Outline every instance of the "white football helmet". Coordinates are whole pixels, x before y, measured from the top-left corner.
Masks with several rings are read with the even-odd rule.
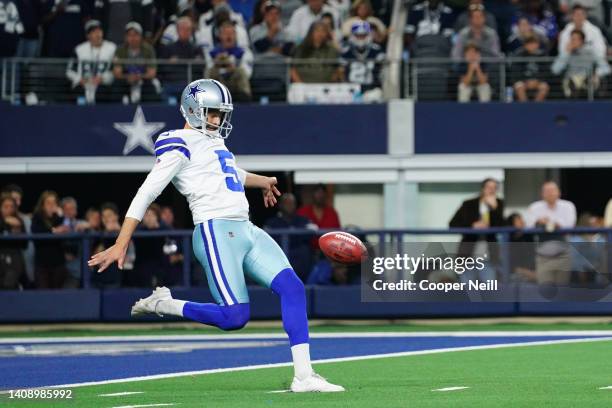
[[[210,137],[214,137],[227,138],[232,130],[231,117],[233,111],[233,107],[231,94],[227,87],[218,81],[211,79],[199,79],[186,86],[181,96],[180,111],[190,127]],[[209,110],[218,110],[221,114],[221,123],[218,125],[207,121],[208,114]]]

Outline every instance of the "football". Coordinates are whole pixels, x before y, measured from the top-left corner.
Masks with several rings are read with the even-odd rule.
[[[319,246],[325,255],[331,260],[347,264],[355,264],[363,262],[368,256],[367,249],[360,239],[348,233],[339,231],[327,233],[319,238]]]

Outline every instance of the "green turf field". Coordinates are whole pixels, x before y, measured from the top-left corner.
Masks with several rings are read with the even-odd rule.
[[[293,369],[286,367],[222,373],[96,386],[74,388],[71,402],[27,401],[8,400],[6,395],[0,396],[0,405],[19,407],[119,407],[171,403],[181,407],[416,407],[612,407],[612,389],[599,389],[612,385],[612,341],[515,347],[384,358],[336,363],[320,364],[314,367],[323,375],[347,388],[347,392],[335,394],[309,394],[269,393],[288,388]],[[145,393],[136,395],[109,397],[101,397],[97,395],[131,391]],[[440,392],[433,389],[460,386],[469,388],[456,391]]]

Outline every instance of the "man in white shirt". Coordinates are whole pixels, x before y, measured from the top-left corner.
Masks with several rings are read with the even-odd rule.
[[[585,45],[590,47],[598,57],[606,58],[607,52],[607,46],[606,41],[600,29],[589,21],[587,19],[587,13],[584,7],[580,5],[575,5],[572,10],[571,22],[567,24],[559,36],[558,51],[560,56],[566,55],[570,53],[568,46],[569,46],[572,31],[579,30],[583,32],[585,36]]]
[[[114,79],[112,68],[112,63],[116,49],[116,45],[109,41],[104,40],[104,34],[100,22],[96,20],[89,20],[85,25],[85,30],[87,37],[87,41],[82,43],[75,48],[73,57],[70,61],[67,68],[66,75],[70,82],[75,93],[85,96],[86,103],[91,104],[95,103],[96,99],[96,95],[100,90],[105,89],[107,95],[110,91],[109,88]]]
[[[570,279],[571,271],[571,263],[568,247],[563,236],[554,232],[559,229],[576,227],[576,209],[573,203],[560,198],[561,194],[559,187],[554,181],[547,181],[542,185],[541,192],[542,200],[533,203],[527,208],[526,221],[527,227],[544,228],[547,233],[540,235],[540,243],[536,252],[536,279],[539,284],[546,284],[567,285]]]
[[[306,4],[298,8],[292,15],[287,28],[288,35],[297,45],[305,38],[312,23],[319,20],[323,14],[330,13],[333,17],[335,22],[334,26],[339,28],[340,24],[336,9],[324,3],[324,0],[307,0]]]

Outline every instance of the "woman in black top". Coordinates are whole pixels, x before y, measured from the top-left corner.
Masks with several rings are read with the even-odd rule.
[[[61,239],[47,239],[45,240],[35,240],[35,279],[37,288],[62,288],[65,282],[67,275],[64,252]],[[61,210],[58,204],[58,195],[53,191],[44,191],[41,195],[36,206],[32,219],[32,225],[31,229],[32,233],[45,233],[62,234],[68,232],[69,227],[62,224]]]
[[[0,289],[17,289],[20,278],[25,271],[25,265],[22,252],[27,246],[27,240],[2,240],[0,243]],[[0,196],[0,234],[5,235],[25,233],[23,220],[18,216],[16,201],[9,195]]]

